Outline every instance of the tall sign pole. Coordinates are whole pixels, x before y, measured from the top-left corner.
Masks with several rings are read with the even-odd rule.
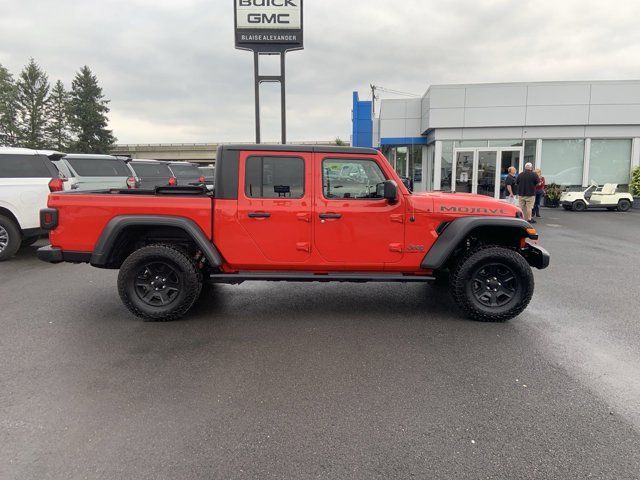
[[[285,54],[290,51],[303,49],[303,0],[234,0],[235,42],[235,48],[252,51],[254,56],[255,117],[256,125],[256,143],[261,143],[260,113],[260,84],[267,82],[281,83],[281,125],[282,143],[286,144],[286,94],[285,71]],[[260,75],[260,55],[280,55],[280,75]]]

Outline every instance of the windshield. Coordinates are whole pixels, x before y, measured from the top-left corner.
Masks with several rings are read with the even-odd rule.
[[[116,159],[75,158],[66,158],[67,161],[79,176],[92,177],[129,177],[131,173],[124,161]]]
[[[183,164],[171,164],[170,167],[174,174],[176,178],[180,179],[181,178],[199,178],[201,174],[200,173],[197,166],[192,164],[185,163]]]

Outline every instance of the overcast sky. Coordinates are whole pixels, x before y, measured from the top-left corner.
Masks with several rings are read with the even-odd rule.
[[[305,0],[305,50],[287,54],[288,108],[288,138],[294,140],[350,139],[351,91],[358,90],[362,97],[370,97],[369,83],[422,95],[430,84],[557,80],[640,79],[640,2],[589,0]],[[61,78],[68,87],[75,72],[86,63],[96,73],[111,104],[111,126],[120,143],[250,141],[254,139],[252,53],[233,49],[233,0],[0,0],[0,62],[16,75],[31,56],[49,73],[51,82]],[[263,85],[263,140],[279,140],[279,86]]]

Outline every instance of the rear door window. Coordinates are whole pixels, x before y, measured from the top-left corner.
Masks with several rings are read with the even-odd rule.
[[[0,154],[0,178],[51,178],[59,176],[47,156],[42,155],[22,155]]]
[[[245,195],[250,198],[302,198],[304,194],[304,182],[305,176],[304,159],[296,157],[266,157],[248,157],[246,161],[245,184]]]
[[[129,177],[131,173],[124,161],[116,159],[73,158],[67,158],[67,160],[71,166],[79,176],[88,177]]]

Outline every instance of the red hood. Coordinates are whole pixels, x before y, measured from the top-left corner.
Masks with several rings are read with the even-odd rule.
[[[463,193],[424,192],[426,193],[415,193],[411,195],[413,205],[419,210],[431,211],[438,214],[457,216],[465,215],[480,216],[501,216],[514,217],[521,212],[520,208],[505,202],[487,196],[474,194]]]

